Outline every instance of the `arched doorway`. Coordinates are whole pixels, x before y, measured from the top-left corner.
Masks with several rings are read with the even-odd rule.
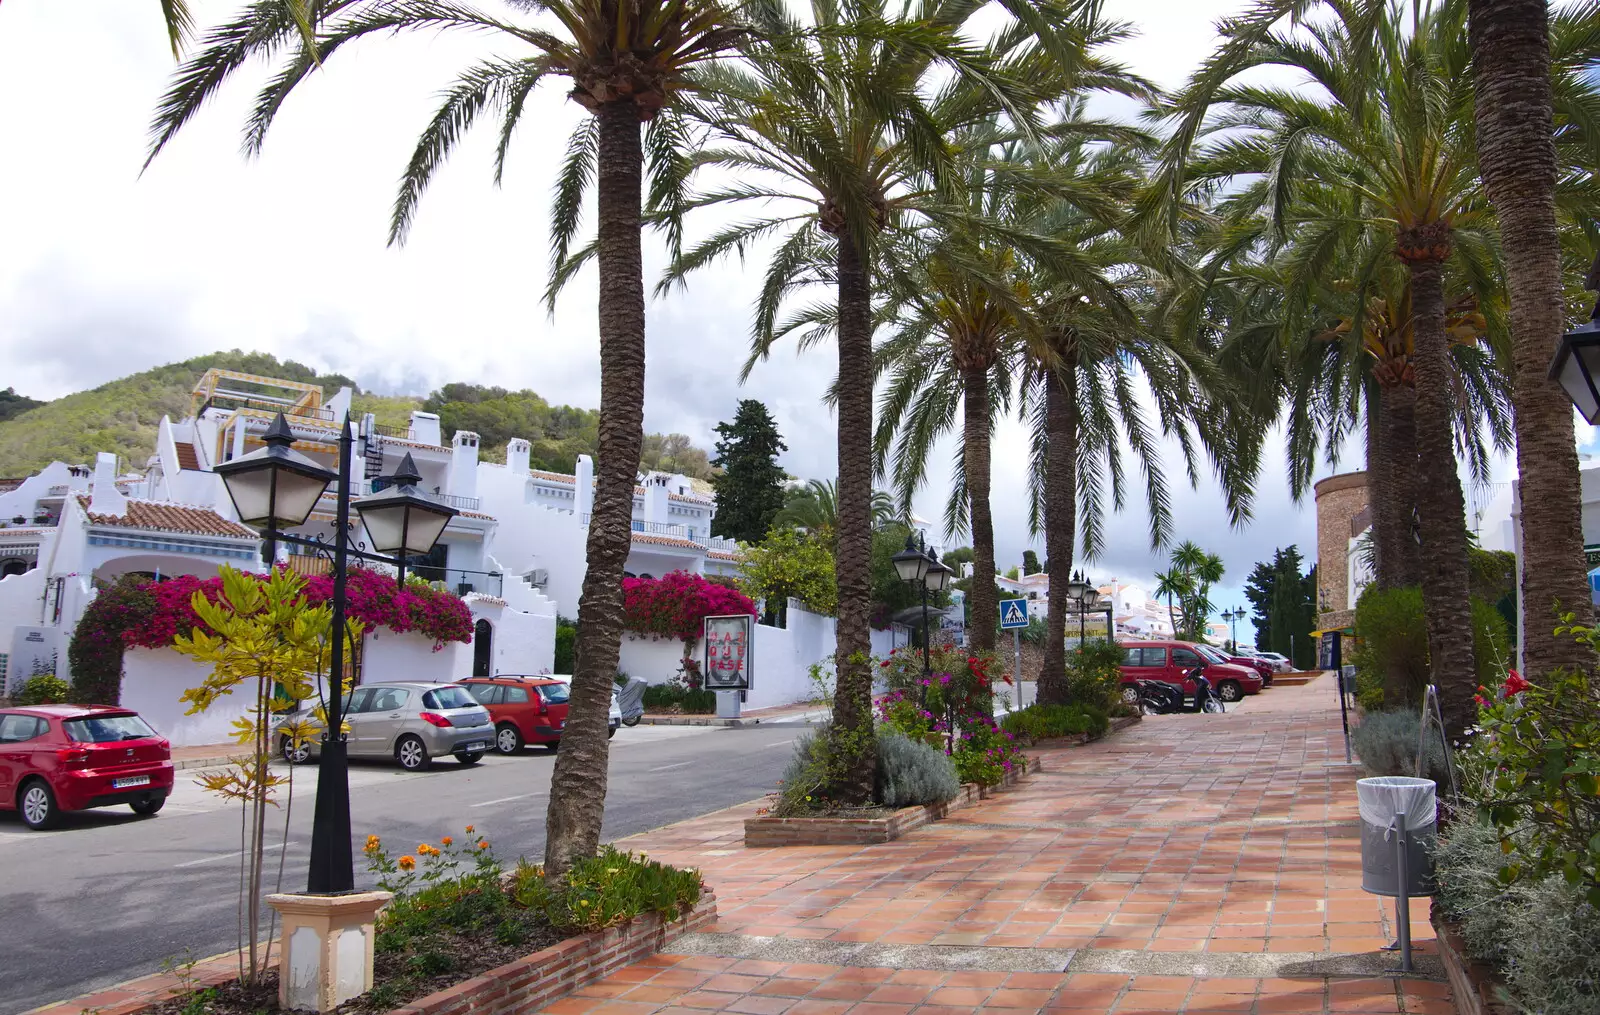
[[[478,619],[474,626],[473,649],[474,653],[472,676],[477,677],[491,676],[492,645],[493,627],[486,619]]]

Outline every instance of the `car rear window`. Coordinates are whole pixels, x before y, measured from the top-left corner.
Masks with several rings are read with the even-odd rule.
[[[63,728],[68,738],[75,742],[102,743],[155,737],[157,733],[137,715],[112,715],[63,721]]]
[[[504,703],[509,704],[525,704],[529,702],[529,695],[527,689],[523,687],[513,687],[509,686],[504,688]]]
[[[461,686],[449,686],[427,691],[422,698],[424,706],[431,709],[456,709],[476,707],[479,703]]]
[[[473,683],[464,685],[477,702],[484,705],[497,704],[503,700],[505,689],[498,685]]]
[[[564,683],[554,683],[556,684],[539,685],[538,690],[545,702],[551,704],[563,704],[568,703],[570,695],[570,687]]]

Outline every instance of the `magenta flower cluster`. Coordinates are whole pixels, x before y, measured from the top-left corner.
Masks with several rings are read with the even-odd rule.
[[[624,603],[624,626],[629,631],[670,637],[685,641],[697,639],[702,636],[704,618],[710,616],[747,614],[756,615],[755,604],[750,598],[727,586],[709,581],[702,576],[679,570],[671,572],[660,578],[624,578],[622,584]]]

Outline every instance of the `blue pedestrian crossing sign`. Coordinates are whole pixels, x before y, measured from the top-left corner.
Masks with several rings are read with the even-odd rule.
[[[1004,630],[1026,628],[1028,624],[1027,599],[1009,599],[1000,601],[999,605],[1001,622],[1000,626]]]

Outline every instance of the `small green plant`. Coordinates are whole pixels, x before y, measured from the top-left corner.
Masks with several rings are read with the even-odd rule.
[[[17,705],[28,706],[63,703],[67,701],[70,694],[70,684],[52,673],[33,676],[23,683],[15,699]]]
[[[1373,776],[1414,776],[1421,723],[1419,710],[1399,709],[1390,711],[1367,712],[1353,733],[1352,744],[1365,769]],[[1446,785],[1448,780],[1443,747],[1434,732],[1426,741],[1427,759],[1424,775]]]
[[[716,712],[716,692],[711,690],[700,689],[686,691],[680,702],[680,709],[687,714],[710,714]]]
[[[878,763],[876,773],[875,797],[883,806],[896,807],[942,803],[955,797],[960,791],[960,783],[954,763],[942,750],[898,732],[887,731],[879,733],[876,739]]]
[[[676,868],[648,859],[647,855],[621,851],[607,845],[599,856],[578,861],[568,872],[564,884],[552,887],[540,866],[523,864],[513,873],[511,894],[521,906],[543,915],[552,927],[581,931],[597,930],[628,922],[641,915],[654,912],[667,921],[678,919],[698,902],[704,887],[698,870]]]
[[[1034,705],[1004,717],[1000,727],[1024,742],[1031,743],[1037,740],[1085,734],[1100,735],[1109,728],[1109,719],[1104,711],[1074,702],[1067,705]]]
[[[1094,639],[1072,650],[1068,659],[1067,684],[1068,702],[1108,716],[1121,701],[1121,669],[1124,653],[1114,640]]]
[[[777,816],[786,817],[833,809],[839,806],[830,791],[848,778],[859,751],[874,750],[874,736],[825,726],[799,737],[780,783],[779,799],[772,812]]]
[[[554,672],[560,674],[571,674],[576,671],[575,652],[577,632],[576,622],[564,617],[558,617],[555,635]]]

